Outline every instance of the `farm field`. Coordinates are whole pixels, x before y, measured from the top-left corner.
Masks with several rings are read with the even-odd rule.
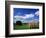
[[[39,26],[37,26],[31,27],[30,25],[30,28],[28,24],[23,24],[21,25],[14,25],[14,30],[18,30],[25,29],[39,29]]]

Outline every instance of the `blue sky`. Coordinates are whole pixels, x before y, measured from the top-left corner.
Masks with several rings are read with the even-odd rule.
[[[33,9],[25,8],[16,8],[12,9],[14,10],[14,22],[15,22],[19,20],[23,22],[32,22],[30,21],[34,20],[38,21],[39,19],[39,9],[37,9],[31,8]]]

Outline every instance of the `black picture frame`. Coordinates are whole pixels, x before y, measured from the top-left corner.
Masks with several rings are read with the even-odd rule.
[[[5,36],[8,37],[13,37],[26,36],[34,36],[41,35],[45,35],[45,3],[37,2],[26,2],[14,1],[5,1]],[[9,11],[9,5],[11,4],[15,4],[16,3],[29,4],[38,5],[42,5],[43,7],[42,6],[43,10],[42,8],[43,18],[42,17],[43,21],[42,24],[43,22],[43,26],[42,31],[43,29],[42,33],[38,33],[30,34],[21,34],[15,35],[17,34],[11,35],[9,35],[9,26],[10,22],[9,17],[10,19],[10,12],[9,14],[10,9]]]

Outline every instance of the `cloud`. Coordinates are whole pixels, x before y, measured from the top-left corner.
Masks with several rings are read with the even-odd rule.
[[[34,14],[37,16],[39,16],[39,11],[38,11]]]
[[[25,14],[25,16],[17,16],[19,15],[15,16],[13,17],[15,18],[24,18],[22,19],[30,18],[34,17],[34,14]]]
[[[35,17],[34,16],[34,14],[25,14],[25,16],[20,16],[18,15],[14,16],[14,22],[18,21],[19,20],[23,22],[23,23],[27,23],[32,21],[30,20],[25,20],[27,19]]]
[[[23,19],[30,18],[34,17],[34,14],[25,14],[25,17],[24,15]]]
[[[23,16],[19,16],[18,15],[14,16],[14,18],[23,18]]]
[[[38,19],[33,19],[36,21],[38,21]]]
[[[39,20],[40,19],[34,19],[34,20],[36,24]]]

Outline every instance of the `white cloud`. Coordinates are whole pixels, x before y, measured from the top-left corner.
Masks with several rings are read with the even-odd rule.
[[[33,19],[37,22],[40,20],[37,19]]]
[[[33,19],[36,21],[38,21],[38,19]]]
[[[13,17],[15,18],[23,18],[23,16],[17,16],[19,15],[15,16]]]
[[[26,15],[22,18],[26,19],[27,18],[31,18],[35,16],[32,14],[24,14]]]
[[[26,18],[31,17],[31,18],[35,16],[32,14],[27,14],[26,17],[28,17]]]
[[[38,11],[34,14],[37,16],[39,16],[39,11]]]
[[[22,19],[30,18],[34,17],[34,14],[25,14],[25,16],[17,16],[19,15],[15,16],[13,17],[15,18],[24,18]]]

